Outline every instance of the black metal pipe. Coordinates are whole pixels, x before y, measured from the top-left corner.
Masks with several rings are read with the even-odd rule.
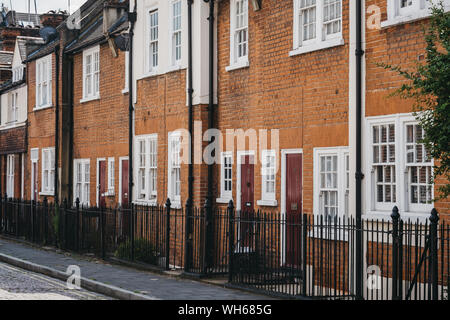
[[[59,177],[58,165],[59,159],[59,105],[60,107],[59,100],[59,85],[60,63],[60,49],[59,45],[54,49],[55,57],[55,62],[56,66],[55,77],[56,81],[55,86],[55,92],[56,90],[55,97],[56,102],[55,105],[55,153],[54,157],[55,157],[54,161],[55,166],[54,171],[55,169],[54,180],[54,199],[55,203],[59,203],[58,183]]]
[[[129,206],[131,203],[131,209],[133,209],[132,203],[133,195],[133,129],[133,115],[134,111],[133,102],[133,46],[134,28],[137,16],[136,10],[137,2],[135,2],[134,8],[133,12],[128,11],[128,16],[130,24],[129,39],[129,73],[128,71],[129,80],[128,78],[129,83],[128,87],[129,91],[129,147],[128,175],[129,174],[128,198]],[[134,260],[134,222],[132,214],[134,210],[131,210],[131,214],[130,218],[131,224],[130,236],[131,238],[131,256]]]
[[[204,0],[205,2],[209,2],[210,6],[208,21],[209,21],[209,93],[208,116],[208,129],[213,129],[214,125],[214,18],[214,4],[215,0]],[[206,263],[204,266],[205,269],[209,264],[211,256],[212,242],[211,240],[213,235],[212,224],[212,214],[213,192],[213,163],[208,163],[208,187],[207,196],[205,204],[206,214],[206,224],[207,228],[206,233]],[[209,137],[209,143],[213,142],[213,136]]]
[[[362,61],[364,53],[362,49],[362,5],[361,0],[357,0],[356,3],[356,51],[355,53],[357,58],[356,61],[356,171],[355,175],[356,181],[356,229],[357,229],[356,236],[356,295],[358,299],[362,299],[363,295],[363,265],[362,222],[362,181],[364,177],[362,171]]]
[[[190,137],[189,154],[190,155],[188,179],[188,197],[186,209],[185,232],[185,272],[189,271],[191,263],[190,264],[191,250],[191,221],[193,201],[193,183],[194,179],[193,174],[193,84],[192,41],[192,8],[193,0],[188,0],[188,95],[189,123],[188,125]]]
[[[68,151],[69,153],[68,157],[70,162],[68,163],[69,169],[68,175],[69,175],[68,191],[69,201],[73,202],[75,200],[73,196],[73,184],[70,182],[73,181],[74,171],[73,157],[74,151],[74,103],[74,99],[73,95],[74,91],[74,71],[73,56],[69,55],[65,55],[69,62],[69,77],[68,75],[69,83],[68,85],[69,91],[70,123],[69,142],[70,147]]]

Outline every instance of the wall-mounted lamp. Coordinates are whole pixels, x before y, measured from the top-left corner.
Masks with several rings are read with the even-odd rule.
[[[263,0],[251,0],[253,7],[254,11],[259,11],[261,8],[261,1]]]

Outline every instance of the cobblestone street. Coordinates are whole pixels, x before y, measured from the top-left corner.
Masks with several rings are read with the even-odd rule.
[[[1,263],[0,264],[0,300],[101,300],[110,299],[104,296],[81,289],[82,290],[69,290],[64,282],[41,275],[30,272]]]

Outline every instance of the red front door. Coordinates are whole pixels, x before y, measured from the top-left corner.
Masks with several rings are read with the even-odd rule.
[[[106,205],[106,198],[105,194],[107,190],[106,185],[106,177],[107,179],[106,172],[106,161],[99,161],[99,196],[98,203],[100,207],[105,207]]]
[[[122,175],[121,180],[122,178],[121,196],[121,203],[122,207],[127,208],[129,203],[129,175],[129,171],[128,160],[122,160]]]
[[[287,219],[286,249],[287,253],[286,260],[287,265],[294,266],[300,266],[301,260],[301,224],[302,202],[302,154],[286,154],[286,161],[286,221]]]
[[[251,245],[251,236],[253,232],[253,224],[252,222],[254,214],[254,156],[243,156],[242,160],[241,169],[241,215],[240,234],[240,238],[242,246],[247,247]]]

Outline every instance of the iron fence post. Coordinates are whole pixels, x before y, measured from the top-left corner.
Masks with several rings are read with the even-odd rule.
[[[431,252],[430,267],[432,286],[432,300],[438,300],[438,224],[439,218],[437,210],[434,207],[431,212],[431,215],[429,219],[431,223],[430,226],[430,241],[431,247],[430,245]]]
[[[170,220],[171,202],[169,198],[168,198],[165,205],[166,205],[166,233],[165,246],[166,252],[165,269],[168,270],[169,270],[170,250]]]
[[[64,224],[63,233],[63,248],[66,249],[67,249],[67,214],[68,204],[67,199],[66,197],[63,201],[63,213],[64,217],[63,222],[64,220],[63,226]]]
[[[229,224],[228,228],[229,246],[229,269],[228,282],[231,283],[233,279],[233,265],[234,243],[234,204],[232,200],[231,199],[228,205],[228,214]]]
[[[0,234],[4,233],[3,232],[3,224],[4,208],[4,202],[0,192]]]
[[[191,247],[192,247],[191,240],[192,236],[191,233],[191,229],[190,224],[191,226],[192,208],[192,202],[191,198],[189,198],[186,203],[185,225],[185,235],[184,239],[185,245],[184,250],[185,248],[184,257],[184,270],[185,272],[189,272],[191,265],[192,254]]]
[[[45,244],[47,242],[48,234],[48,201],[47,197],[44,197],[44,203],[43,201],[44,211],[44,240]]]
[[[131,252],[131,261],[134,261],[134,222],[134,217],[135,205],[133,204],[131,204],[131,208],[129,220],[130,222],[130,234]]]
[[[398,287],[398,300],[402,300],[403,298],[403,246],[403,235],[404,225],[402,220],[399,220],[398,244],[398,275],[397,279]]]
[[[15,230],[16,234],[16,237],[19,237],[19,200],[17,199],[14,200],[16,201],[12,200],[15,202],[15,222],[16,226]]]
[[[105,243],[104,238],[105,240],[104,231],[104,215],[103,206],[100,206],[100,240],[101,258],[104,259],[105,259]]]
[[[392,300],[399,300],[398,281],[399,267],[398,263],[399,255],[398,249],[399,241],[399,223],[400,215],[397,206],[395,206],[392,211],[391,217],[393,222],[392,235],[393,240],[392,241],[393,246],[392,253]]]
[[[79,198],[77,198],[75,203],[76,205],[76,246],[75,246],[77,253],[79,250],[79,244],[80,236],[79,238],[80,228],[80,202]]]
[[[303,214],[302,229],[302,293],[305,297],[307,293],[307,241],[307,225],[308,221],[307,216],[306,214]]]
[[[34,220],[36,208],[36,201],[34,200],[31,201],[30,219],[31,229],[30,227],[31,234],[31,238],[30,236],[32,243],[34,240]]]

